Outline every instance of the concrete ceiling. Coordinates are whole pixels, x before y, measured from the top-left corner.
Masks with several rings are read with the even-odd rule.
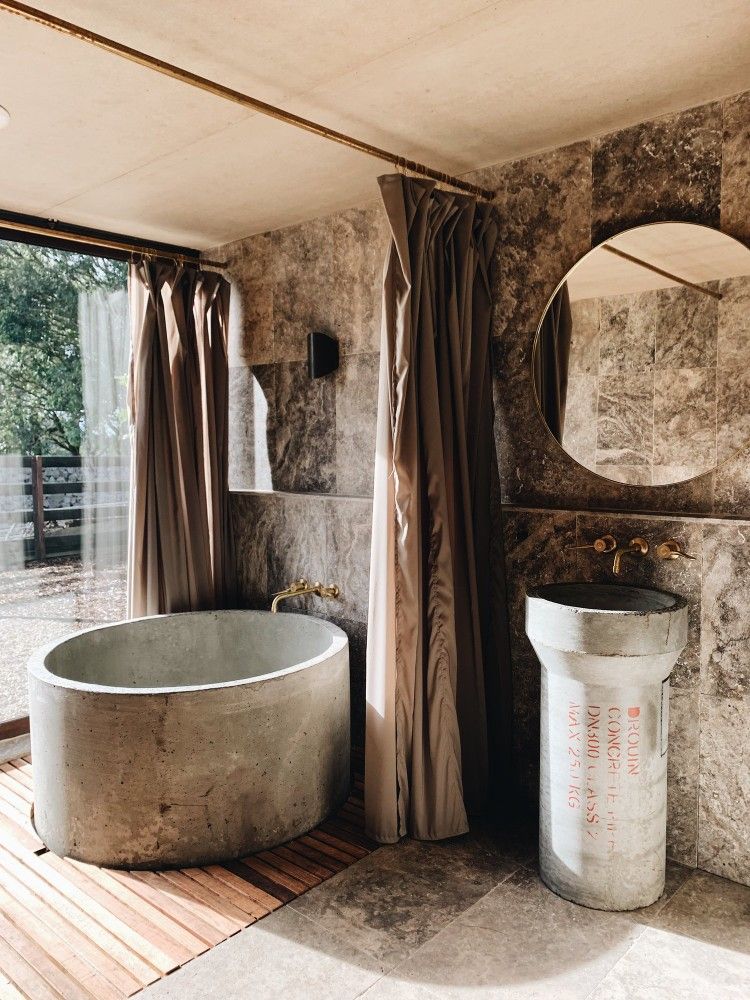
[[[285,0],[35,0],[42,9],[339,130],[453,173],[462,173],[750,88],[750,4],[745,0],[637,0],[609,4],[600,0],[402,0],[301,2]],[[389,166],[231,104],[50,30],[0,11],[0,102],[13,116],[9,127],[0,131],[0,208],[202,248],[294,223],[378,198],[374,179]]]

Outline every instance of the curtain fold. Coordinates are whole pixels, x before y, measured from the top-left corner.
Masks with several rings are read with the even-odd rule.
[[[507,740],[488,732],[488,713],[505,727],[509,713],[487,703],[506,690],[509,667],[505,648],[498,649],[490,560],[490,491],[496,469],[493,429],[491,357],[491,264],[497,232],[492,210],[464,196],[438,190],[432,182],[389,175],[379,181],[392,235],[384,281],[367,662],[367,705],[365,805],[368,833],[380,842],[392,842],[407,833],[422,839],[439,839],[467,832],[469,814],[485,810],[500,761],[491,760],[498,747],[507,748]]]
[[[234,564],[228,493],[228,371],[227,346],[229,283],[220,275],[167,263],[142,261],[131,265],[130,284],[132,347],[129,390],[132,448],[128,573],[128,615],[133,616],[231,606],[234,600]]]
[[[548,427],[558,442],[562,442],[564,427],[572,330],[572,318],[567,283],[564,282],[553,298],[545,313],[534,353],[534,381],[540,408]]]

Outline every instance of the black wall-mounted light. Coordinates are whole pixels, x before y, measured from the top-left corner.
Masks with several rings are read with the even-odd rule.
[[[310,378],[314,379],[322,377],[335,371],[339,365],[339,344],[336,339],[323,332],[310,332],[308,336],[308,366]]]

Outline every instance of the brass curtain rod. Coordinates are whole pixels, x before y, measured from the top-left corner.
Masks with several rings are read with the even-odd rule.
[[[0,0],[0,9],[87,42],[99,48],[156,71],[162,74],[281,121],[389,163],[399,169],[406,170],[453,187],[487,201],[493,201],[494,191],[477,186],[446,173],[388,151],[287,111],[215,82],[160,59],[40,10],[14,0]]]
[[[179,253],[105,237],[78,233],[66,230],[64,225],[46,226],[19,221],[6,221],[0,218],[0,239],[12,238],[14,232],[26,233],[48,238],[63,240],[107,249],[115,250],[137,255],[175,261],[176,263],[201,267],[225,268],[227,263],[208,260]]]
[[[722,299],[722,294],[704,286],[690,281],[672,273],[608,244],[601,245],[605,250],[661,276],[693,289],[713,298],[720,300]]]

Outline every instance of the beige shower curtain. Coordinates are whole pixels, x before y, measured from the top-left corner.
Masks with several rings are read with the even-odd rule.
[[[467,832],[469,813],[483,811],[506,761],[496,759],[507,749],[509,667],[501,622],[493,605],[490,565],[490,490],[497,466],[494,447],[490,339],[491,307],[490,270],[497,229],[490,208],[466,197],[436,189],[432,182],[393,175],[379,179],[392,234],[384,284],[367,663],[367,706],[365,808],[368,833],[380,842],[392,842],[407,833],[422,839],[439,839]]]
[[[167,612],[208,609],[231,605],[234,598],[234,569],[228,495],[228,380],[227,337],[229,285],[221,275],[168,263],[143,261],[130,266],[130,304],[132,347],[129,389],[132,448],[131,500],[128,559],[128,613],[130,617]]]

